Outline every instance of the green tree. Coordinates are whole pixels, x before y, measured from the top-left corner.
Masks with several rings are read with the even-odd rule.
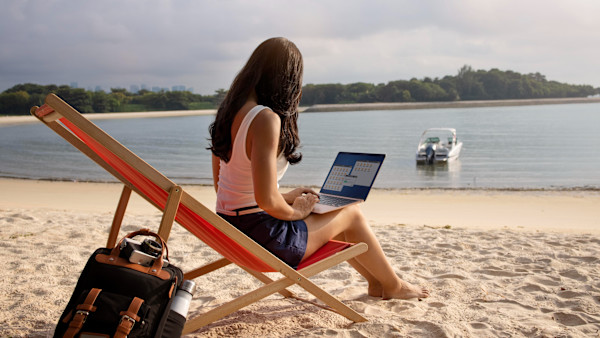
[[[171,110],[188,110],[189,106],[192,101],[191,93],[187,91],[174,91],[170,92],[165,92],[166,98],[165,108]]]
[[[223,101],[228,91],[224,89],[219,89],[215,91],[213,102],[216,107],[220,106],[220,105]]]
[[[376,91],[377,95],[376,94],[377,101],[382,102],[406,102],[414,100],[410,91],[410,84],[408,81],[400,80],[398,81],[391,81],[387,84],[382,86],[378,86]]]
[[[121,88],[111,88],[111,92],[108,97],[110,111],[121,111],[121,107],[131,102],[133,95],[125,89]]]
[[[15,91],[13,92],[5,92],[0,95],[0,114],[15,115],[28,115],[30,107],[30,95],[25,91]]]
[[[343,103],[352,103],[373,102],[375,98],[375,87],[373,84],[361,82],[353,83],[345,86],[341,99]]]
[[[498,99],[507,98],[507,83],[505,74],[497,69],[493,69],[489,71],[482,73],[478,76],[483,87],[486,95],[485,99]]]
[[[97,91],[92,94],[92,109],[97,113],[103,113],[111,111],[111,109],[108,96],[104,91]]]
[[[472,67],[468,65],[464,65],[461,69],[459,69],[456,82],[456,86],[459,96],[463,100],[472,100],[483,99],[486,95],[484,88],[481,82],[478,81],[475,71],[473,71]]]
[[[420,81],[416,79],[412,79],[407,86],[413,100],[422,102],[429,101],[442,101],[446,100],[448,95],[444,89],[440,85],[433,83],[430,78],[429,81]]]
[[[65,85],[63,86],[59,86],[56,92],[57,95],[67,102],[72,106],[78,110],[83,113],[94,113],[94,110],[92,106],[92,94],[80,88],[76,88],[72,89],[71,87]]]

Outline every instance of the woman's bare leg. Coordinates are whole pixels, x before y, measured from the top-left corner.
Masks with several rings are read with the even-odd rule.
[[[429,291],[406,282],[396,275],[388,261],[378,241],[367,222],[358,205],[353,205],[338,211],[324,214],[311,214],[305,221],[308,228],[308,242],[305,257],[309,257],[314,252],[332,238],[343,238],[349,242],[364,242],[368,245],[369,250],[350,261],[351,265],[369,281],[369,295],[379,295],[385,298],[399,298],[403,299],[428,297]],[[377,291],[381,287],[381,292]]]
[[[368,281],[368,295],[374,297],[382,297],[382,291],[383,293],[382,287],[378,280],[364,267],[354,258],[347,260],[347,262]],[[332,239],[347,242],[349,242],[349,240],[345,238],[344,234],[341,234]]]

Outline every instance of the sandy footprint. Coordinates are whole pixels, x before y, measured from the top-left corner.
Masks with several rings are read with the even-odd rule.
[[[480,322],[473,322],[469,324],[471,328],[472,328],[476,330],[491,330],[492,328],[489,324]]]
[[[380,306],[388,311],[396,313],[401,313],[407,311],[414,311],[417,306],[415,303],[406,301],[398,300],[389,300],[391,301],[382,302]]]
[[[561,276],[576,280],[581,282],[585,282],[589,280],[588,276],[581,272],[576,269],[570,269],[559,273]]]
[[[548,292],[548,290],[537,284],[534,284],[528,283],[516,289],[517,290],[521,290],[527,293],[539,292],[546,293]]]
[[[447,273],[449,274],[444,274],[433,277],[433,279],[454,279],[463,280],[468,278],[462,275],[458,274]]]
[[[587,324],[587,322],[577,314],[573,314],[561,312],[557,312],[555,313],[554,313],[552,318],[561,324],[567,326],[577,326]]]

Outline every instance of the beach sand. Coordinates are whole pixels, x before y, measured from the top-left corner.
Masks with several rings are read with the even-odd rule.
[[[268,297],[190,335],[198,337],[239,336],[429,337],[599,337],[600,326],[600,193],[596,191],[374,190],[363,209],[395,270],[407,281],[427,286],[433,294],[424,300],[380,300],[366,295],[366,282],[345,262],[310,279],[368,318],[367,323],[353,323],[329,311],[295,300],[287,300],[278,295]],[[51,336],[56,322],[72,292],[80,272],[94,249],[104,246],[121,188],[119,184],[58,182],[0,179],[0,255],[5,263],[0,282],[0,336],[33,337]],[[257,287],[261,284],[237,267],[229,266],[196,280],[197,286],[190,311],[192,315],[201,313]],[[181,227],[175,226],[169,244],[171,262],[179,266],[185,271],[220,257]],[[145,227],[157,230],[161,214],[134,195],[125,218],[121,235]],[[200,201],[210,207],[214,205],[215,195],[212,187],[190,186],[185,188]],[[311,295],[294,286],[299,295],[311,299]]]
[[[82,114],[90,120],[122,119],[137,118],[147,118],[170,117],[188,116],[211,115],[216,114],[216,109],[209,109],[205,110],[191,110],[169,111],[139,112],[104,113]],[[37,119],[31,115],[19,115],[17,116],[0,116],[0,126],[8,126],[35,123],[39,123],[38,119]]]

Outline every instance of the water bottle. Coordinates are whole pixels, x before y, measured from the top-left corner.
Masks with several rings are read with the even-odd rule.
[[[171,307],[171,311],[174,311],[179,314],[185,318],[187,317],[187,315],[192,297],[192,295],[195,289],[195,282],[188,280],[184,280],[181,286],[177,291],[176,295],[172,303]]]
[[[179,287],[172,302],[162,336],[165,337],[180,337],[185,323],[190,304],[195,287],[195,282],[188,280],[184,280],[180,288]]]

